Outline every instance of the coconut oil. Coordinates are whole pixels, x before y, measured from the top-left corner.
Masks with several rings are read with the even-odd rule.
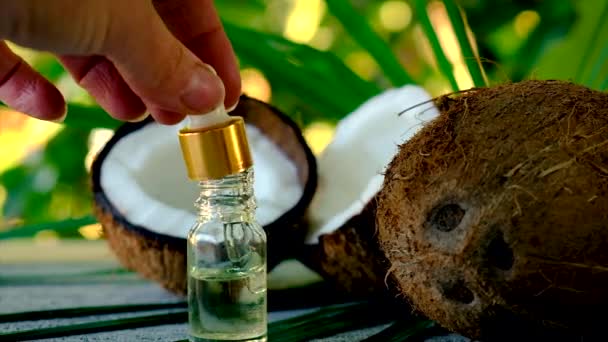
[[[215,272],[208,272],[196,270],[190,274],[189,283],[192,293],[189,305],[192,309],[190,311],[191,333],[195,341],[223,340],[265,341],[267,321],[266,316],[266,271],[263,265],[258,265],[250,269],[246,270]]]
[[[197,222],[190,231],[188,238],[188,292],[190,333],[192,341],[266,341],[267,321],[266,286],[266,236],[263,229],[255,220],[255,200],[253,196],[253,172],[251,168],[245,171],[219,179],[200,181],[200,195],[196,202],[199,213]]]

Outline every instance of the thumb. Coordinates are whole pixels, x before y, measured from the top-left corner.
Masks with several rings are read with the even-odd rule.
[[[110,59],[129,86],[143,101],[153,117],[160,123],[174,124],[182,120],[185,115],[208,112],[223,103],[225,94],[224,86],[212,67],[202,61],[175,37],[165,25],[151,5],[148,11],[141,11],[133,20],[123,21],[128,27],[112,30],[105,42],[103,54]]]

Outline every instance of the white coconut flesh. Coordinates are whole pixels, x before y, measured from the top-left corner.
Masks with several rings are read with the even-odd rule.
[[[381,188],[384,179],[383,172],[398,151],[398,147],[413,136],[423,125],[438,116],[439,112],[431,101],[431,96],[422,88],[411,84],[398,88],[390,89],[369,99],[337,124],[333,139],[317,159],[319,179],[317,191],[308,209],[308,215],[311,225],[306,241],[307,244],[316,244],[321,235],[331,233],[345,224],[348,220],[362,211],[364,207],[376,194]],[[398,116],[399,113],[415,105],[420,105]]]
[[[188,179],[178,139],[178,131],[184,124],[170,126],[151,123],[125,136],[116,143],[106,157],[101,167],[100,184],[108,199],[117,210],[128,222],[156,233],[179,238],[186,238],[188,231],[196,220],[194,202],[198,194],[198,184]],[[303,186],[299,182],[295,164],[255,126],[245,124],[254,164],[254,192],[257,202],[256,219],[263,225],[273,222],[283,214],[296,205],[303,193]]]

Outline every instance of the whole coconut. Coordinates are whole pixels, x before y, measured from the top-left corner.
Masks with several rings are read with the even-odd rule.
[[[378,197],[377,222],[379,244],[390,264],[389,274],[404,295],[421,311],[447,328],[473,338],[504,339],[527,334],[530,327],[583,329],[605,319],[608,302],[608,94],[563,81],[528,81],[487,88],[473,89],[454,98],[447,96],[435,100],[441,115],[403,145],[387,169],[383,188]]]

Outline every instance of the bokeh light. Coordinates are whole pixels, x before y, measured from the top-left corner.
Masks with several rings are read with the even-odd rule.
[[[328,123],[319,121],[311,124],[303,130],[303,135],[307,143],[315,155],[319,155],[325,148],[329,144],[333,137],[335,131],[335,127]]]
[[[98,128],[92,130],[89,136],[88,147],[88,152],[85,158],[85,167],[87,171],[91,171],[91,166],[94,160],[97,155],[114,134],[114,131],[110,129]]]
[[[308,43],[313,47],[322,51],[326,51],[329,50],[334,42],[335,36],[333,28],[321,26],[317,31],[314,38]]]
[[[101,238],[103,234],[103,230],[101,224],[97,223],[94,224],[86,225],[79,228],[78,231],[85,239],[90,240],[97,240]]]
[[[308,43],[315,36],[321,20],[325,12],[325,2],[321,0],[293,0],[293,5],[287,17],[283,34],[287,38],[295,42],[302,43]]]
[[[390,0],[385,2],[380,6],[378,14],[381,24],[385,30],[392,32],[397,32],[406,28],[412,20],[412,11],[409,5],[405,1]]]
[[[241,70],[242,92],[248,96],[265,102],[269,102],[271,98],[272,93],[271,89],[271,85],[262,72],[257,69],[253,68],[246,68]]]
[[[356,51],[347,55],[344,61],[346,65],[350,67],[354,72],[364,79],[371,80],[378,70],[378,66],[375,60],[367,53],[363,51]]]
[[[539,13],[535,11],[531,10],[526,10],[517,14],[513,22],[515,33],[520,37],[524,37],[528,36],[531,31],[539,24],[541,19]]]
[[[0,145],[2,149],[2,156],[0,159],[0,173],[21,163],[28,154],[41,147],[61,130],[62,126],[57,124],[32,118],[21,113],[8,109],[0,108]]]
[[[458,85],[459,89],[470,89],[474,84],[472,78],[467,68],[456,36],[452,28],[445,6],[440,1],[432,1],[427,8],[429,17],[436,32],[441,46],[446,55],[446,56],[453,66],[454,77]]]

